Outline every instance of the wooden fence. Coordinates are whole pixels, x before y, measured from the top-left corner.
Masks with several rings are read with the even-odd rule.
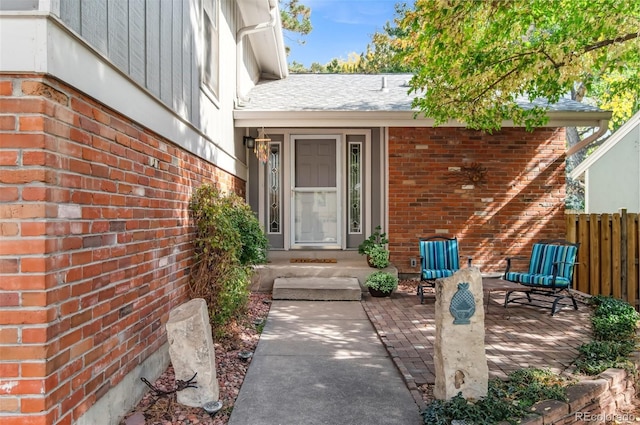
[[[582,292],[594,295],[609,295],[625,300],[638,309],[639,305],[638,301],[640,280],[639,271],[639,256],[640,228],[637,213],[629,213],[621,209],[619,213],[607,214],[567,214],[566,219],[567,240],[580,243],[578,258],[579,264],[575,273],[574,288]]]

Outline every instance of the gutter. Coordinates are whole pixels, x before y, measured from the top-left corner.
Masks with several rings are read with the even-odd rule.
[[[580,142],[570,148],[566,152],[566,158],[574,154],[580,150],[586,147],[593,142],[606,133],[608,129],[608,120],[600,120],[599,124],[599,128],[596,132]]]
[[[267,0],[269,9],[270,19],[269,21],[248,26],[241,28],[237,31],[236,40],[237,49],[236,50],[236,93],[235,97],[237,106],[242,106],[243,101],[240,96],[240,71],[242,66],[243,54],[243,40],[245,36],[255,33],[271,29],[275,44],[278,46],[278,42],[275,31],[278,14],[277,16],[278,10],[276,0]],[[282,60],[280,50],[276,49],[279,77],[281,78],[285,75],[282,68]]]
[[[421,127],[434,127],[434,120],[423,116],[415,117],[415,111],[407,110],[383,111],[339,110],[257,110],[237,109],[233,111],[235,127],[287,127],[334,127],[338,125],[354,126]],[[605,129],[608,121],[607,113],[549,113],[549,121],[544,127],[564,127],[568,126],[591,127],[599,127],[603,121]],[[466,127],[465,123],[451,120],[446,123],[441,124],[441,127]],[[505,121],[501,124],[506,128],[514,127],[513,122]]]

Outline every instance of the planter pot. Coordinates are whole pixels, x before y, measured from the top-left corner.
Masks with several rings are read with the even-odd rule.
[[[387,297],[391,295],[392,291],[388,292],[382,291],[376,289],[370,288],[368,288],[368,290],[371,296],[376,297]]]

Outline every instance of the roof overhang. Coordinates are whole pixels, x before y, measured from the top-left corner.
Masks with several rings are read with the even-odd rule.
[[[263,111],[235,109],[234,114],[235,127],[241,128],[254,127],[313,127],[317,128],[332,127],[434,127],[434,120],[418,115],[411,111]],[[609,120],[612,113],[607,111],[597,112],[571,112],[551,111],[547,114],[549,119],[545,127],[594,127],[599,126],[602,120]],[[439,126],[443,127],[464,127],[466,124],[452,120]],[[517,127],[510,121],[503,121],[502,127]]]
[[[288,67],[278,0],[237,0],[237,4],[246,25],[250,26],[268,22],[273,18],[276,18],[273,26],[262,31],[252,33],[247,36],[250,38],[253,50],[257,63],[265,78],[285,78],[288,74]]]

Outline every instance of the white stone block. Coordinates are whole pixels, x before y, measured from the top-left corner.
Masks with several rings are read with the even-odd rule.
[[[488,389],[488,367],[485,349],[484,307],[483,301],[482,278],[478,267],[462,269],[449,278],[438,279],[435,286],[436,292],[435,319],[436,329],[434,356],[435,378],[434,396],[438,399],[447,400],[461,393],[466,399],[478,399],[486,396]],[[466,307],[472,307],[473,313],[468,317],[461,313],[462,308],[457,310],[458,318],[454,317],[450,307],[454,298],[464,299]],[[455,294],[460,290],[459,296]],[[458,302],[453,303],[459,307]]]
[[[186,388],[177,392],[177,401],[182,404],[193,407],[202,407],[205,403],[219,400],[219,388],[216,376],[215,354],[207,307],[204,299],[198,298],[189,301],[172,310],[166,325],[170,356],[175,373],[175,380],[187,381],[197,372],[195,380],[197,388]]]

